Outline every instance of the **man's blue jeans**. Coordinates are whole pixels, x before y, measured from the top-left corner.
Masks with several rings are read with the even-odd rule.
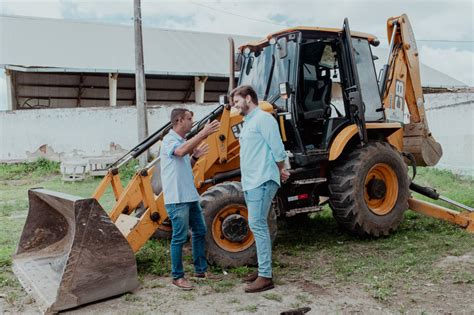
[[[254,236],[257,250],[258,266],[258,275],[267,278],[272,278],[272,247],[268,223],[268,216],[271,206],[272,201],[279,187],[277,183],[271,180],[270,180],[255,188],[244,192],[244,194],[248,210],[249,226]]]
[[[192,234],[192,250],[195,273],[205,273],[207,270],[207,263],[205,255],[205,243],[206,227],[199,201],[192,202],[171,204],[165,204],[167,212],[172,224],[173,231],[170,249],[172,264],[172,273],[173,279],[178,279],[184,277],[184,272],[182,260],[182,246],[186,243],[189,228],[191,228]]]

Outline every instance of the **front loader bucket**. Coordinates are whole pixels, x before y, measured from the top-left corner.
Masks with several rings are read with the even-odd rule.
[[[127,241],[100,205],[95,199],[86,199],[42,189],[33,189],[28,191],[29,197],[29,211],[16,253],[13,256],[13,270],[23,286],[34,298],[43,312],[55,312],[128,292],[138,287],[137,272],[135,256]]]

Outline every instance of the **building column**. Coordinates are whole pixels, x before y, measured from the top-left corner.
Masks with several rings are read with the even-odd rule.
[[[13,71],[9,69],[5,69],[6,88],[7,100],[7,106],[6,110],[15,110],[17,106],[16,101],[15,90],[14,79],[14,75]]]
[[[207,76],[196,76],[195,79],[195,102],[200,104],[204,103],[205,88],[205,84],[208,78]]]
[[[110,106],[114,107],[117,106],[117,87],[118,77],[118,73],[109,73],[109,94]]]

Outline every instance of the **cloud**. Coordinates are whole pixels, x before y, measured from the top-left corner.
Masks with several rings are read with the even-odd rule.
[[[429,66],[447,74],[456,79],[465,83],[470,86],[474,86],[474,52],[466,50],[459,50],[455,48],[442,49],[440,48],[433,48],[429,46],[423,45],[419,49],[420,57],[420,61]]]

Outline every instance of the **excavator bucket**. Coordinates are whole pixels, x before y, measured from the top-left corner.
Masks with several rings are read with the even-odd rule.
[[[100,205],[95,199],[85,199],[43,189],[30,189],[29,193],[29,211],[16,253],[13,256],[13,270],[23,286],[35,299],[41,310],[46,313],[56,312],[131,291],[138,287],[136,259],[127,241]]]

